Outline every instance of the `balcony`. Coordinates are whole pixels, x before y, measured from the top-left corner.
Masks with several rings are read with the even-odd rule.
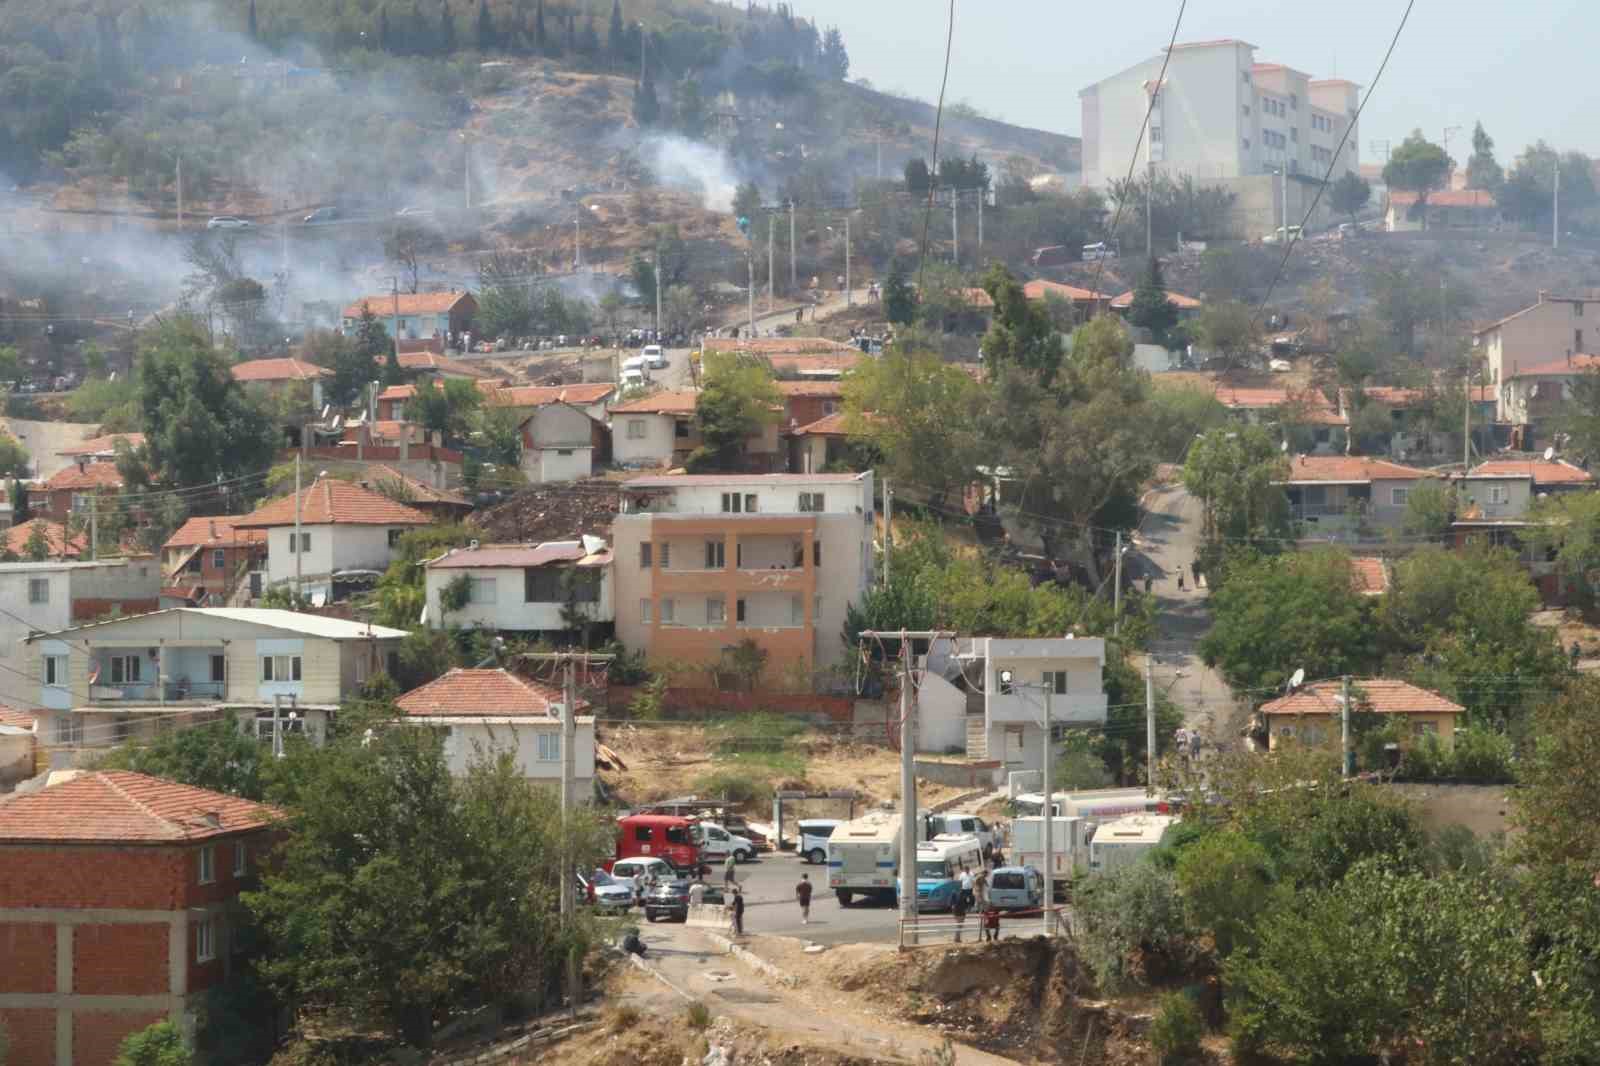
[[[227,681],[213,679],[225,674],[226,666],[222,649],[216,645],[198,646],[164,646],[150,648],[96,648],[91,651],[88,672],[88,696],[90,706],[158,706],[172,704],[203,704],[221,702],[227,695]]]
[[[1028,723],[1042,724],[1044,695],[1034,689],[1009,693],[989,693],[986,703],[988,722],[993,725]],[[1051,695],[1051,722],[1058,724],[1104,724],[1109,703],[1103,691],[1084,691]]]

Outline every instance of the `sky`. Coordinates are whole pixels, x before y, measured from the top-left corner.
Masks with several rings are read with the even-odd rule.
[[[1541,138],[1562,149],[1600,155],[1600,131],[1588,109],[1590,93],[1574,91],[1592,65],[1593,42],[1600,37],[1600,4],[1579,0],[1523,0],[1516,4],[1417,1],[1383,79],[1362,117],[1360,159],[1381,160],[1383,139],[1396,144],[1417,127],[1438,144],[1450,126],[1449,154],[1464,164],[1474,123],[1482,120],[1503,166],[1528,144]],[[1056,0],[956,0],[956,27],[946,102],[965,101],[987,115],[1011,123],[1075,135],[1081,133],[1079,90],[1162,51],[1170,36],[1179,0],[1126,0],[1110,7]],[[1369,86],[1406,5],[1404,0],[1349,0],[1315,6],[1300,0],[1190,0],[1179,35],[1180,42],[1235,37],[1256,45],[1255,61],[1281,63],[1317,77],[1340,76]],[[796,14],[842,30],[851,58],[851,78],[868,78],[873,86],[931,101],[937,99],[945,42],[947,5],[941,0],[791,0]]]

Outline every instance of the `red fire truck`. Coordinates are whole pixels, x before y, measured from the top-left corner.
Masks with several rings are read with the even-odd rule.
[[[617,818],[618,830],[615,860],[640,856],[659,857],[680,871],[694,871],[701,862],[702,831],[696,819],[670,814],[631,814]]]

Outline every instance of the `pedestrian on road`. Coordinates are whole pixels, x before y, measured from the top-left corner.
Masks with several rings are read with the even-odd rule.
[[[1144,576],[1143,581],[1143,589],[1146,596],[1151,596],[1153,584],[1153,575],[1147,572]]]
[[[730,852],[727,857],[724,864],[724,881],[725,885],[736,885],[737,881],[736,874],[736,868],[737,862],[735,854]]]
[[[989,874],[986,867],[980,866],[973,879],[974,893],[974,909],[983,910],[987,904]]]
[[[1191,570],[1193,574],[1195,588],[1198,590],[1201,584],[1202,571],[1199,560],[1197,559],[1191,563]]]
[[[803,321],[804,311],[804,307],[801,306],[796,308],[795,317],[795,321],[797,325]]]
[[[1200,732],[1195,730],[1190,733],[1189,739],[1191,759],[1197,760],[1200,754],[1202,739]]]
[[[1177,587],[1179,592],[1183,592],[1185,589],[1185,578],[1181,566],[1177,573]]]
[[[706,886],[702,881],[698,880],[690,885],[688,893],[688,903],[691,908],[701,906],[704,901],[704,897]]]
[[[965,909],[970,909],[974,904],[974,881],[972,873],[963,862],[961,867],[960,886],[960,897]]]
[[[980,941],[992,941],[997,942],[999,938],[999,910],[991,903],[982,913],[982,921],[980,929]]]
[[[994,849],[994,844],[992,840],[987,842],[983,846],[983,859],[985,867],[993,865]]]
[[[809,880],[808,874],[802,873],[800,882],[796,886],[796,897],[801,911],[802,925],[809,924],[809,912],[813,887]]]
[[[968,907],[965,894],[963,891],[955,896],[952,907],[953,916],[955,920],[955,926],[954,943],[961,943],[965,919],[968,912]]]
[[[1183,755],[1187,754],[1189,742],[1189,736],[1188,731],[1185,727],[1179,726],[1174,733],[1174,747],[1179,755]]]
[[[745,904],[742,894],[737,886],[734,889],[732,904],[733,930],[735,936],[744,936],[743,919]]]

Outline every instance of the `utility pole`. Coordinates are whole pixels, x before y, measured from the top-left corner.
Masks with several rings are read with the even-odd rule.
[[[394,352],[396,359],[396,365],[399,365],[400,347],[400,329],[399,306],[398,276],[392,276],[393,310],[392,332]]]
[[[303,556],[301,538],[302,500],[302,456],[297,452],[295,458],[295,518],[292,536],[293,540],[291,547],[295,562],[295,594],[297,605],[302,595],[302,560]]]
[[[952,185],[951,191],[953,264],[959,267],[959,243],[958,210],[959,189]]]
[[[789,243],[790,277],[791,293],[798,289],[797,277],[796,236],[796,222],[795,203],[791,198],[789,202]]]
[[[1463,473],[1467,473],[1470,469],[1471,448],[1470,437],[1470,426],[1472,398],[1472,385],[1473,375],[1469,367],[1464,379],[1464,389],[1465,399],[1464,406]]]
[[[845,241],[845,291],[846,307],[850,306],[852,302],[851,255],[851,240],[850,217],[847,211],[844,221]]]
[[[1156,753],[1157,749],[1155,707],[1153,675],[1153,656],[1147,653],[1145,674],[1146,686],[1146,729],[1147,751],[1147,793],[1154,796]]]
[[[986,189],[980,187],[978,198],[977,231],[977,253],[978,265],[982,267],[982,250],[984,233],[983,216],[985,202],[987,195]]]
[[[752,339],[756,336],[754,302],[753,250],[747,250],[748,292],[748,312],[749,316],[748,329],[748,337]]]
[[[659,264],[659,248],[653,250],[652,261],[652,267],[655,283],[655,313],[654,328],[659,341],[662,322],[662,285]]]
[[[1560,176],[1560,157],[1558,152],[1555,159],[1553,178],[1553,211],[1552,244],[1553,249],[1559,248],[1559,198]]]
[[[582,266],[581,247],[581,213],[574,220],[575,232],[574,271],[581,270]]]
[[[893,493],[889,483],[889,478],[884,478],[885,508],[884,561],[884,588],[888,587],[890,580],[890,569],[893,540],[892,516],[893,512]]]
[[[882,137],[880,133],[876,141],[876,165],[875,174],[876,180],[882,180]]]
[[[1122,534],[1120,530],[1116,532],[1114,570],[1114,600],[1113,633],[1114,638],[1118,633],[1120,618],[1120,607],[1121,601],[1123,552],[1122,547]]]
[[[1042,759],[1043,814],[1044,818],[1042,848],[1045,883],[1042,903],[1044,908],[1046,935],[1053,936],[1055,931],[1053,919],[1054,889],[1053,827],[1054,817],[1052,774],[1052,699],[1054,686],[1052,678],[1042,686],[1044,690],[1044,701]]]
[[[1287,191],[1287,166],[1280,168],[1281,182],[1281,222],[1283,233],[1283,243],[1289,243]]]
[[[472,207],[471,172],[470,165],[470,144],[464,132],[462,138],[464,153],[463,166],[465,206],[469,211]]]
[[[1350,777],[1353,769],[1353,755],[1350,744],[1350,723],[1351,711],[1350,676],[1345,674],[1342,679],[1341,714],[1341,773],[1344,778]]]
[[[178,154],[176,162],[176,183],[177,217],[178,227],[181,231],[184,226],[184,218],[185,214],[184,206],[182,166],[181,154]]]
[[[1147,162],[1146,187],[1146,253],[1147,259],[1153,255],[1153,184],[1154,170],[1153,163]]]
[[[768,267],[768,294],[767,309],[770,314],[774,309],[775,282],[774,257],[775,233],[775,224],[776,218],[775,213],[769,213]]]
[[[89,498],[90,520],[90,544],[91,560],[97,560],[98,537],[97,532],[97,491],[88,493]]]
[[[274,694],[272,741],[273,758],[284,758],[284,725],[295,721],[298,717],[295,709],[297,705],[297,697],[293,695]],[[291,710],[285,716],[282,711],[282,702],[287,698]]]

